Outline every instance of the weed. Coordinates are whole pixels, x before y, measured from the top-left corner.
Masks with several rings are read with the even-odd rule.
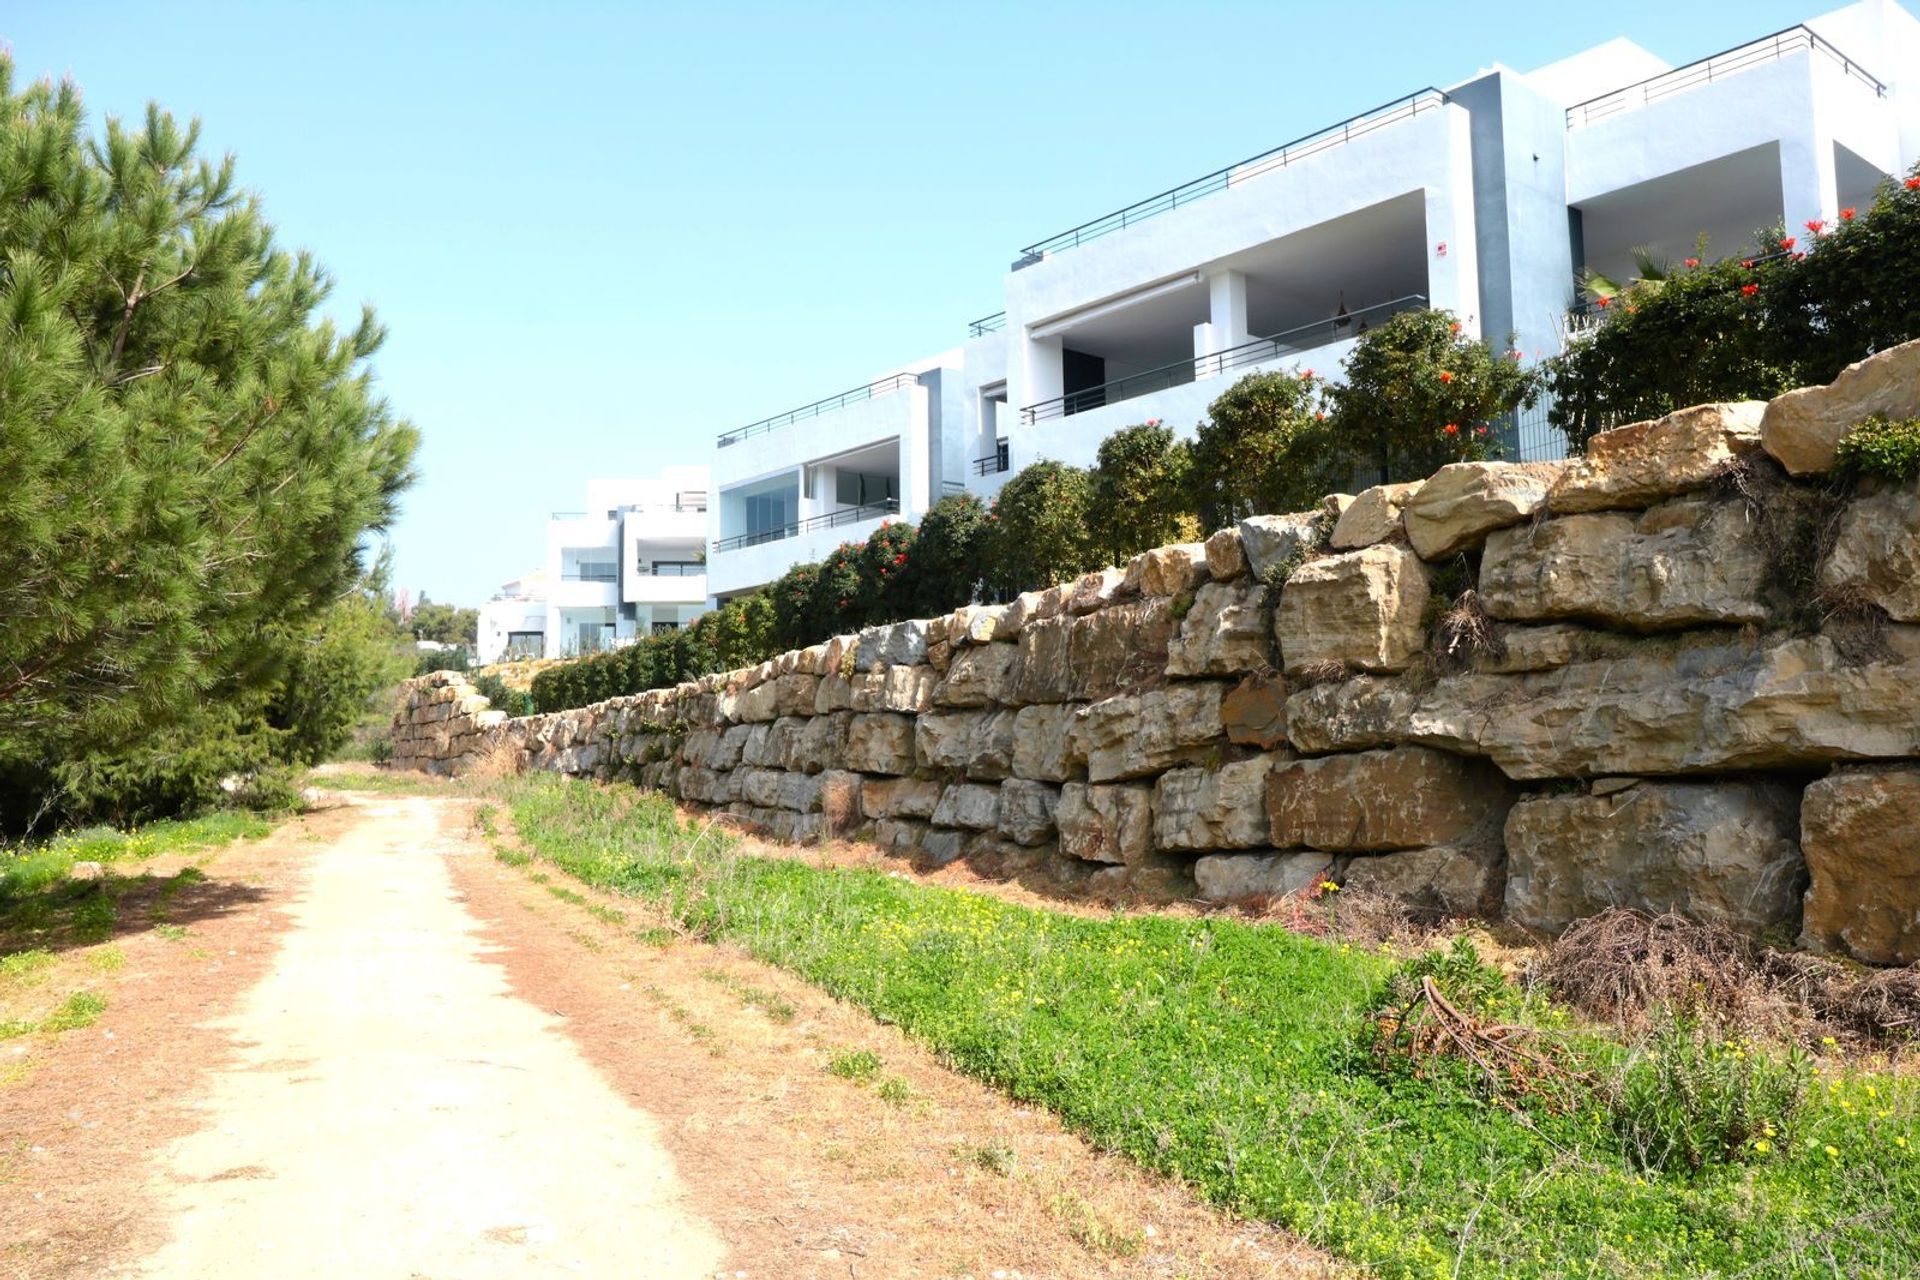
[[[956,1159],[998,1176],[1006,1176],[1012,1172],[1015,1162],[1014,1154],[1011,1148],[999,1140],[991,1140],[983,1143],[973,1144],[963,1143],[956,1146],[954,1153]]]
[[[53,954],[45,948],[35,948],[0,957],[0,980],[9,984],[29,985],[45,979],[44,970],[53,963]]]
[[[856,1050],[839,1053],[830,1058],[826,1069],[831,1074],[844,1079],[859,1081],[870,1080],[877,1075],[883,1064],[880,1056],[870,1050]]]
[[[87,956],[87,965],[98,972],[114,972],[123,968],[126,960],[125,954],[118,946],[105,946],[90,951]]]
[[[182,941],[190,936],[190,929],[179,925],[170,923],[162,923],[155,926],[155,932],[163,939],[170,941]]]
[[[891,1076],[881,1079],[876,1088],[876,1096],[891,1104],[902,1105],[913,1100],[916,1096],[909,1083],[900,1077]]]
[[[746,1005],[759,1009],[772,1021],[782,1024],[791,1023],[798,1012],[791,1002],[776,994],[743,982],[719,970],[709,969],[703,971],[702,976],[732,992]]]
[[[1853,478],[1872,478],[1894,483],[1907,481],[1920,474],[1920,419],[1889,420],[1884,414],[1876,414],[1858,424],[1837,442],[1833,469],[1841,475]]]
[[[1091,1252],[1116,1257],[1131,1257],[1139,1252],[1141,1245],[1139,1238],[1110,1221],[1092,1203],[1070,1189],[1055,1195],[1049,1203],[1049,1211],[1062,1225],[1071,1237]]]
[[[41,1021],[39,1029],[44,1032],[57,1032],[88,1027],[94,1024],[108,1006],[105,997],[89,991],[80,991],[75,993],[57,1010]]]
[[[1812,1064],[1795,1049],[1782,1054],[1762,1051],[1752,1040],[1734,1038],[1697,1019],[1667,1018],[1658,1022],[1652,1035],[1624,1063],[1610,1089],[1610,1110],[1625,1153],[1637,1168],[1661,1172],[1678,1167],[1697,1172],[1710,1164],[1752,1160],[1788,1143],[1812,1079]]]
[[[645,945],[664,949],[676,944],[679,936],[670,929],[657,926],[651,926],[636,930],[633,935],[635,939]]]

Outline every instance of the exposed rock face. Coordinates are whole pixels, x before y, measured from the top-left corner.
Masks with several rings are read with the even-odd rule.
[[[1173,640],[1166,650],[1165,671],[1174,676],[1230,675],[1271,666],[1272,646],[1264,605],[1267,589],[1257,581],[1246,579],[1233,583],[1208,583],[1198,588]]]
[[[1126,565],[1121,592],[1147,596],[1174,596],[1198,586],[1210,577],[1206,544],[1196,542],[1161,547],[1138,554]]]
[[[1020,650],[1013,644],[989,644],[961,649],[951,660],[945,679],[934,688],[931,699],[934,705],[949,707],[981,707],[1008,700],[1016,681],[1014,672],[1020,657]]]
[[[1065,782],[1085,760],[1074,751],[1073,728],[1079,707],[1069,704],[1025,706],[1017,712],[1014,725],[1012,768],[1016,777],[1049,782]]]
[[[1082,616],[1103,608],[1114,601],[1120,593],[1125,577],[1124,570],[1110,567],[1083,575],[1073,583],[1066,601],[1066,612],[1073,616]]]
[[[1240,521],[1237,527],[1241,545],[1252,577],[1264,581],[1274,569],[1289,569],[1320,546],[1326,517],[1323,511],[1282,515],[1255,516]]]
[[[1220,708],[1226,686],[1211,681],[1176,685],[1138,695],[1125,695],[1089,705],[1075,725],[1076,752],[1085,757],[1091,782],[1106,782],[1147,776],[1181,763],[1196,762],[1218,749],[1224,734]]]
[[[1162,775],[1154,785],[1152,800],[1153,845],[1156,849],[1187,851],[1259,847],[1270,844],[1262,799],[1270,772],[1286,756],[1264,755],[1211,768],[1176,768]]]
[[[1556,933],[1577,920],[1616,906],[1676,912],[1751,934],[1797,923],[1805,869],[1797,848],[1799,795],[1790,785],[1763,782],[1711,783],[1649,781],[1610,795],[1547,796],[1517,803],[1506,822],[1508,873],[1505,901],[1508,917],[1530,928]]]
[[[1811,475],[1831,468],[1839,441],[1863,420],[1878,413],[1893,419],[1920,416],[1920,339],[1891,348],[1845,368],[1829,386],[1804,388],[1787,392],[1769,403],[1761,421],[1762,447],[1793,475]]]
[[[958,783],[947,787],[933,813],[932,822],[937,827],[960,827],[975,830],[993,830],[999,825],[1000,788],[973,783]]]
[[[1275,630],[1287,673],[1330,662],[1373,672],[1403,671],[1424,648],[1426,633],[1423,617],[1429,594],[1428,572],[1418,557],[1405,547],[1378,545],[1358,551],[1328,556],[1303,564],[1288,578],[1275,613]]]
[[[872,713],[852,716],[849,721],[843,759],[848,768],[869,773],[900,775],[912,772],[916,765],[914,750],[915,726],[913,716],[895,713]]]
[[[1069,783],[1062,787],[1056,814],[1061,851],[1068,856],[1094,862],[1134,865],[1144,861],[1152,847],[1151,788],[1140,785],[1109,786]]]
[[[1350,859],[1344,871],[1343,884],[1350,891],[1365,890],[1390,895],[1420,915],[1445,917],[1498,915],[1506,885],[1506,857],[1498,838],[1461,845],[1445,845]]]
[[[1282,897],[1309,890],[1328,880],[1334,874],[1333,861],[1324,853],[1305,852],[1233,853],[1204,855],[1195,861],[1193,869],[1199,895],[1209,902],[1236,902],[1258,897]]]
[[[1497,830],[1513,797],[1505,780],[1489,764],[1415,746],[1279,762],[1266,777],[1266,806],[1270,822],[1266,843],[1282,848],[1303,846],[1329,852],[1383,852],[1462,842]]]
[[[1628,425],[1597,434],[1588,441],[1583,456],[1570,461],[1547,495],[1547,509],[1555,515],[1651,506],[1667,498],[1706,487],[1727,462],[1760,448],[1760,425],[1767,403],[1749,401],[1693,406],[1655,420]]]
[[[908,666],[925,663],[928,631],[927,622],[915,620],[867,628],[859,633],[855,661],[856,667],[863,671],[875,670],[883,665]]]
[[[1249,568],[1239,532],[1236,527],[1216,531],[1205,542],[1205,553],[1209,572],[1215,581],[1228,581],[1248,574]]]
[[[1011,774],[1015,711],[1005,710],[922,715],[916,720],[916,758],[927,767],[962,772],[974,780],[997,781]]]
[[[1421,693],[1397,681],[1360,679],[1313,687],[1288,699],[1289,732],[1296,747],[1311,751],[1346,751],[1405,741],[1491,757],[1510,778],[1537,779],[1812,767],[1844,760],[1920,755],[1920,700],[1912,696],[1920,663],[1849,664],[1825,637],[1683,645],[1644,642],[1623,656],[1568,664],[1555,670],[1512,676],[1469,675],[1443,678]]]
[[[1039,846],[1052,839],[1056,832],[1055,814],[1060,802],[1060,787],[1011,777],[1001,784],[997,828],[1000,835],[1021,846]]]
[[[1169,647],[1175,627],[1170,600],[1162,596],[1119,604],[1073,620],[1069,639],[1068,692],[1070,697],[1094,700],[1162,683],[1167,669]]]
[[[1404,536],[1403,509],[1421,487],[1423,482],[1379,485],[1363,490],[1342,513],[1333,529],[1330,544],[1334,550],[1349,550],[1362,548]]]
[[[867,779],[861,787],[861,806],[863,814],[870,819],[930,818],[939,802],[943,788],[937,780],[903,778]]]
[[[1270,750],[1287,744],[1286,703],[1288,692],[1285,680],[1275,673],[1257,672],[1246,676],[1223,696],[1220,710],[1229,742]]]
[[[1561,463],[1464,462],[1443,466],[1409,498],[1403,510],[1403,523],[1415,551],[1430,561],[1477,547],[1488,532],[1526,520],[1543,506],[1547,493],[1565,465]]]
[[[1769,613],[1760,598],[1767,574],[1767,558],[1740,505],[1681,498],[1636,515],[1612,512],[1566,516],[1528,528],[1498,530],[1488,536],[1480,580],[1481,599],[1488,613],[1499,619],[1532,621],[1578,619],[1626,629],[1644,631],[1703,624],[1763,622]]]
[[[1846,768],[1813,783],[1805,790],[1801,818],[1801,842],[1811,879],[1804,901],[1804,943],[1818,948],[1841,951],[1865,963],[1902,966],[1920,961],[1920,767],[1893,766]]]
[[[1855,502],[1843,512],[1834,543],[1819,572],[1823,591],[1880,606],[1894,621],[1920,622],[1920,488],[1910,484],[1882,489]]]

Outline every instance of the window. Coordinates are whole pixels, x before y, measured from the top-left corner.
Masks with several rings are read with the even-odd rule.
[[[889,474],[843,470],[836,470],[835,502],[842,507],[857,507],[880,502],[897,497],[897,478]]]
[[[654,560],[643,571],[653,576],[668,577],[695,577],[703,575],[707,568],[701,561],[670,561]]]
[[[544,651],[544,632],[537,630],[532,631],[511,631],[507,633],[504,655],[508,660],[541,657]]]
[[[656,621],[651,624],[651,635],[663,635],[670,634],[679,630],[681,625],[676,621]]]

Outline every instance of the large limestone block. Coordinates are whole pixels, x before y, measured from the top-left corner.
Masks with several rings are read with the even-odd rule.
[[[922,715],[916,722],[915,749],[921,766],[961,772],[972,779],[995,782],[1011,774],[1016,713],[1009,709],[989,711],[967,711]]]
[[[1419,691],[1402,681],[1362,678],[1315,687],[1289,697],[1289,736],[1302,751],[1350,751],[1399,741],[1488,756],[1512,779],[1541,779],[1607,775],[1711,773],[1733,770],[1806,768],[1842,761],[1920,756],[1920,657],[1863,664],[1846,660],[1828,638],[1772,638],[1716,642],[1641,641],[1622,654],[1525,675],[1450,675]]]
[[[912,716],[896,713],[854,714],[849,721],[841,761],[847,768],[868,773],[899,775],[912,772],[917,763],[914,752],[915,721]]]
[[[1175,596],[1192,589],[1209,578],[1206,544],[1194,542],[1159,547],[1137,554],[1126,565],[1121,590],[1123,594],[1150,596]]]
[[[1343,511],[1333,529],[1329,545],[1335,550],[1355,550],[1404,536],[1403,509],[1422,486],[1422,480],[1405,483],[1377,485],[1364,490]]]
[[[1047,782],[1063,782],[1073,777],[1085,761],[1075,753],[1073,727],[1080,708],[1078,704],[1047,704],[1019,708],[1014,721],[1012,771],[1016,777]]]
[[[1125,580],[1125,571],[1113,566],[1082,575],[1071,584],[1066,603],[1066,612],[1073,616],[1082,616],[1104,608],[1116,600],[1120,594]]]
[[[957,610],[949,617],[948,634],[950,641],[956,645],[985,645],[997,639],[1004,639],[999,630],[1008,607],[999,605],[967,605]]]
[[[1071,698],[1095,700],[1156,685],[1162,681],[1176,624],[1169,598],[1155,597],[1115,605],[1072,619],[1068,647],[1069,674],[1068,693]]]
[[[866,628],[859,633],[855,659],[856,668],[863,671],[876,670],[886,665],[907,666],[923,664],[926,658],[927,638],[927,624],[919,619]]]
[[[999,823],[1000,791],[998,787],[969,783],[958,783],[947,786],[930,820],[937,827],[961,827],[973,830],[994,830]]]
[[[863,814],[870,819],[929,818],[937,806],[944,788],[938,780],[903,777],[890,778],[871,778],[864,781],[861,790],[861,806]]]
[[[775,692],[775,715],[810,715],[814,713],[817,691],[819,682],[818,677],[808,674],[795,673],[778,676],[771,684]]]
[[[1020,704],[1065,702],[1073,696],[1076,684],[1072,667],[1072,634],[1075,620],[1064,616],[1029,619],[1020,629],[1017,644],[1018,659],[1014,669],[1013,702]]]
[[[1851,598],[1880,606],[1895,621],[1920,622],[1920,487],[1908,484],[1886,488],[1852,502],[1843,512],[1831,550],[1820,567],[1821,588],[1837,598]]]
[[[1447,845],[1353,858],[1344,869],[1342,884],[1347,892],[1370,891],[1389,895],[1419,915],[1496,917],[1501,911],[1506,879],[1506,858],[1498,838],[1462,845]]]
[[[1866,964],[1902,965],[1920,962],[1920,766],[1841,769],[1807,787],[1801,811],[1801,841],[1811,881],[1804,899],[1804,943],[1817,948],[1842,951]]]
[[[932,691],[931,699],[934,706],[965,708],[985,706],[1010,700],[1013,691],[1020,650],[1013,644],[986,645],[964,648],[956,653],[943,680]]]
[[[1269,846],[1265,798],[1268,775],[1287,755],[1263,755],[1222,764],[1216,768],[1193,767],[1172,769],[1154,783],[1152,802],[1153,847],[1162,850],[1198,851]]]
[[[788,772],[780,775],[776,807],[798,813],[815,813],[821,810],[826,774],[807,774]]]
[[[1001,782],[996,829],[1000,835],[1017,844],[1030,847],[1042,845],[1053,839],[1056,833],[1056,812],[1060,802],[1060,787],[1013,777]]]
[[[781,713],[779,687],[770,681],[755,686],[734,696],[732,703],[732,717],[741,722],[757,723],[774,721]],[[784,714],[796,714],[792,709]]]
[[[1428,572],[1418,557],[1405,547],[1378,545],[1361,550],[1323,557],[1302,565],[1288,578],[1275,611],[1275,630],[1286,672],[1292,673],[1309,666],[1332,663],[1374,672],[1404,671],[1425,647],[1426,633],[1423,616],[1429,595]]]
[[[790,738],[784,764],[788,769],[811,774],[841,766],[848,732],[852,716],[848,713],[837,713],[829,716],[816,716],[798,722]]]
[[[1547,495],[1547,510],[1556,515],[1650,506],[1664,499],[1706,487],[1729,461],[1760,448],[1760,423],[1767,406],[1762,400],[1701,405],[1683,409],[1659,419],[1627,425],[1595,435],[1586,444],[1583,456],[1571,460]]]
[[[1288,571],[1321,545],[1326,519],[1325,512],[1314,512],[1255,516],[1239,521],[1237,528],[1243,553],[1252,577],[1263,581],[1275,570]]]
[[[1675,912],[1751,934],[1796,923],[1806,876],[1799,848],[1799,793],[1792,785],[1766,782],[1645,782],[1607,795],[1545,796],[1516,804],[1506,822],[1508,873],[1505,901],[1508,917],[1528,927],[1557,933],[1577,920],[1615,906]]]
[[[747,767],[734,771],[734,791],[740,801],[755,807],[772,808],[778,805],[782,782],[788,775],[784,770]]]
[[[1230,742],[1270,750],[1287,744],[1286,704],[1288,695],[1287,683],[1276,673],[1265,671],[1248,674],[1223,696],[1221,707],[1224,728]]]
[[[1760,426],[1762,447],[1793,475],[1807,475],[1831,468],[1839,441],[1864,419],[1879,413],[1893,420],[1920,416],[1920,339],[1891,348],[1845,368],[1829,386],[1796,389],[1769,402]]]
[[[1112,864],[1135,865],[1145,860],[1151,851],[1151,789],[1142,785],[1093,785],[1069,782],[1062,787],[1056,817],[1062,853],[1072,858]]]
[[[676,794],[685,800],[713,805],[723,805],[731,803],[738,798],[735,790],[734,773],[687,767],[682,767],[676,777]]]
[[[1214,532],[1204,543],[1208,570],[1215,581],[1229,581],[1248,574],[1249,566],[1238,528],[1226,528]]]
[[[1416,746],[1286,761],[1272,769],[1266,781],[1266,808],[1270,821],[1270,838],[1261,842],[1282,848],[1303,846],[1331,852],[1383,852],[1454,843],[1498,831],[1514,798],[1510,786],[1489,763]]]
[[[1281,898],[1313,889],[1334,875],[1334,861],[1326,854],[1317,851],[1255,853],[1224,853],[1203,855],[1194,862],[1193,871],[1200,898],[1216,902],[1239,902],[1257,898]]]
[[[1705,624],[1764,622],[1769,612],[1761,597],[1768,573],[1767,558],[1741,504],[1690,498],[1667,502],[1638,514],[1611,512],[1563,516],[1531,527],[1500,530],[1488,535],[1480,576],[1480,599],[1491,617],[1513,621],[1583,620],[1617,628],[1646,631]]]
[[[1468,462],[1444,465],[1411,496],[1403,510],[1403,522],[1413,547],[1424,559],[1433,560],[1477,547],[1488,532],[1522,522],[1538,511],[1565,464],[1558,462],[1528,463]]]
[[[1258,581],[1246,579],[1232,583],[1207,583],[1198,588],[1167,650],[1166,672],[1174,676],[1230,675],[1271,667],[1273,654],[1268,620],[1265,610],[1267,588]]]
[[[1075,723],[1075,751],[1087,760],[1088,777],[1096,783],[1148,776],[1178,764],[1201,762],[1221,749],[1225,737],[1220,705],[1227,686],[1214,682],[1178,684],[1136,695],[1124,695],[1088,705]]]

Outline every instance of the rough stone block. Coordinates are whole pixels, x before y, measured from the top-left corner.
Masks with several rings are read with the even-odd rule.
[[[930,818],[938,804],[943,788],[938,780],[900,777],[864,780],[861,790],[861,812],[869,819]]]
[[[1896,346],[1845,368],[1829,386],[1795,389],[1775,398],[1766,408],[1760,427],[1762,447],[1793,475],[1809,475],[1831,468],[1839,441],[1864,419],[1879,413],[1893,420],[1920,416],[1920,339]]]
[[[1506,861],[1502,845],[1495,839],[1476,843],[1432,847],[1350,859],[1340,881],[1348,892],[1367,890],[1392,896],[1420,917],[1474,916],[1492,919],[1501,913],[1506,877]]]
[[[1080,708],[1078,704],[1046,704],[1020,708],[1014,720],[1012,770],[1015,777],[1048,782],[1063,782],[1073,777],[1085,761],[1074,752],[1073,726]]]
[[[927,624],[919,619],[866,628],[859,633],[854,665],[861,671],[873,671],[885,666],[911,666],[925,663],[927,642]]]
[[[854,714],[849,721],[841,762],[848,768],[869,773],[901,775],[912,772],[917,763],[915,755],[915,720],[912,716],[896,713]]]
[[[1273,658],[1270,624],[1266,612],[1267,587],[1257,581],[1249,579],[1234,583],[1207,583],[1197,589],[1172,641],[1167,648],[1166,672],[1173,676],[1229,675],[1271,667]]]
[[[931,818],[935,827],[961,827],[973,830],[994,830],[999,824],[1000,788],[972,783],[958,783],[947,786]]]
[[[1131,865],[1141,863],[1151,851],[1151,789],[1142,785],[1109,786],[1069,783],[1062,787],[1056,817],[1062,853],[1069,857],[1094,862]]]
[[[1072,698],[1093,700],[1160,684],[1167,668],[1169,647],[1176,626],[1168,598],[1156,597],[1115,605],[1072,620],[1068,643],[1068,695]]]
[[[1547,495],[1546,509],[1555,515],[1650,506],[1674,496],[1705,488],[1729,461],[1759,449],[1761,420],[1766,402],[1750,401],[1693,406],[1652,421],[1636,423],[1599,433],[1588,440],[1582,456],[1571,459]]]
[[[1320,547],[1325,529],[1325,514],[1320,512],[1256,516],[1241,520],[1236,528],[1249,570],[1254,578],[1263,581],[1276,569],[1289,569]]]
[[[1007,709],[988,711],[968,711],[927,714],[917,719],[915,747],[918,760],[925,767],[963,772],[969,777],[980,781],[997,781],[1011,774],[1014,743],[1015,711]]]
[[[1414,550],[1430,561],[1477,547],[1488,532],[1522,522],[1538,511],[1565,464],[1558,462],[1530,463],[1468,462],[1445,465],[1414,493],[1403,508],[1403,522]]]
[[[1267,780],[1276,765],[1291,756],[1263,755],[1244,760],[1224,763],[1215,768],[1186,767],[1170,770],[1155,781],[1152,797],[1153,847],[1167,851],[1198,851],[1269,846],[1269,824],[1265,804]]]
[[[1418,557],[1405,547],[1378,545],[1357,551],[1328,556],[1301,565],[1286,581],[1275,614],[1275,630],[1286,672],[1293,673],[1310,666],[1332,663],[1373,672],[1404,671],[1425,648],[1426,630],[1423,616],[1429,594],[1428,572]]]
[[[1056,832],[1055,814],[1060,802],[1060,788],[1044,783],[1010,777],[1000,784],[996,830],[1005,838],[1023,846],[1039,846],[1053,839]]]
[[[964,708],[982,707],[1011,700],[1021,654],[1018,646],[1011,644],[987,645],[964,648],[957,652],[949,666],[946,677],[932,691],[931,700],[934,706]]]
[[[1197,587],[1210,577],[1205,543],[1194,542],[1159,547],[1135,555],[1126,566],[1121,589],[1123,594],[1172,597]]]
[[[1361,491],[1340,516],[1332,531],[1330,546],[1336,551],[1357,549],[1406,537],[1401,515],[1404,508],[1424,482],[1414,481],[1405,483],[1377,485]]]
[[[1223,723],[1229,742],[1268,750],[1288,745],[1286,707],[1288,688],[1282,676],[1270,671],[1249,674],[1224,695],[1221,705]]]
[[[1879,606],[1895,621],[1920,622],[1920,486],[1910,483],[1887,487],[1852,502],[1842,515],[1832,547],[1820,568],[1819,585],[1832,598],[1854,600]]]
[[[1498,833],[1513,799],[1512,789],[1489,763],[1416,746],[1286,761],[1273,768],[1266,780],[1266,803],[1271,837],[1260,842],[1283,848],[1304,846],[1331,852],[1381,852],[1460,842],[1478,834]]]
[[[1868,964],[1903,965],[1920,962],[1920,766],[1845,768],[1811,784],[1804,793],[1801,815],[1801,841],[1811,881],[1804,900],[1804,943],[1822,949],[1840,951]]]
[[[1212,902],[1239,902],[1258,897],[1279,898],[1313,889],[1334,874],[1334,859],[1318,851],[1204,854],[1192,864],[1199,897]]]
[[[1201,762],[1220,751],[1225,738],[1220,706],[1227,686],[1214,681],[1174,685],[1138,695],[1124,695],[1089,705],[1076,720],[1074,750],[1086,758],[1089,778],[1096,783],[1148,776],[1178,764]]]
[[[1214,581],[1227,581],[1248,575],[1249,567],[1238,528],[1224,528],[1213,533],[1204,544],[1208,570]]]

